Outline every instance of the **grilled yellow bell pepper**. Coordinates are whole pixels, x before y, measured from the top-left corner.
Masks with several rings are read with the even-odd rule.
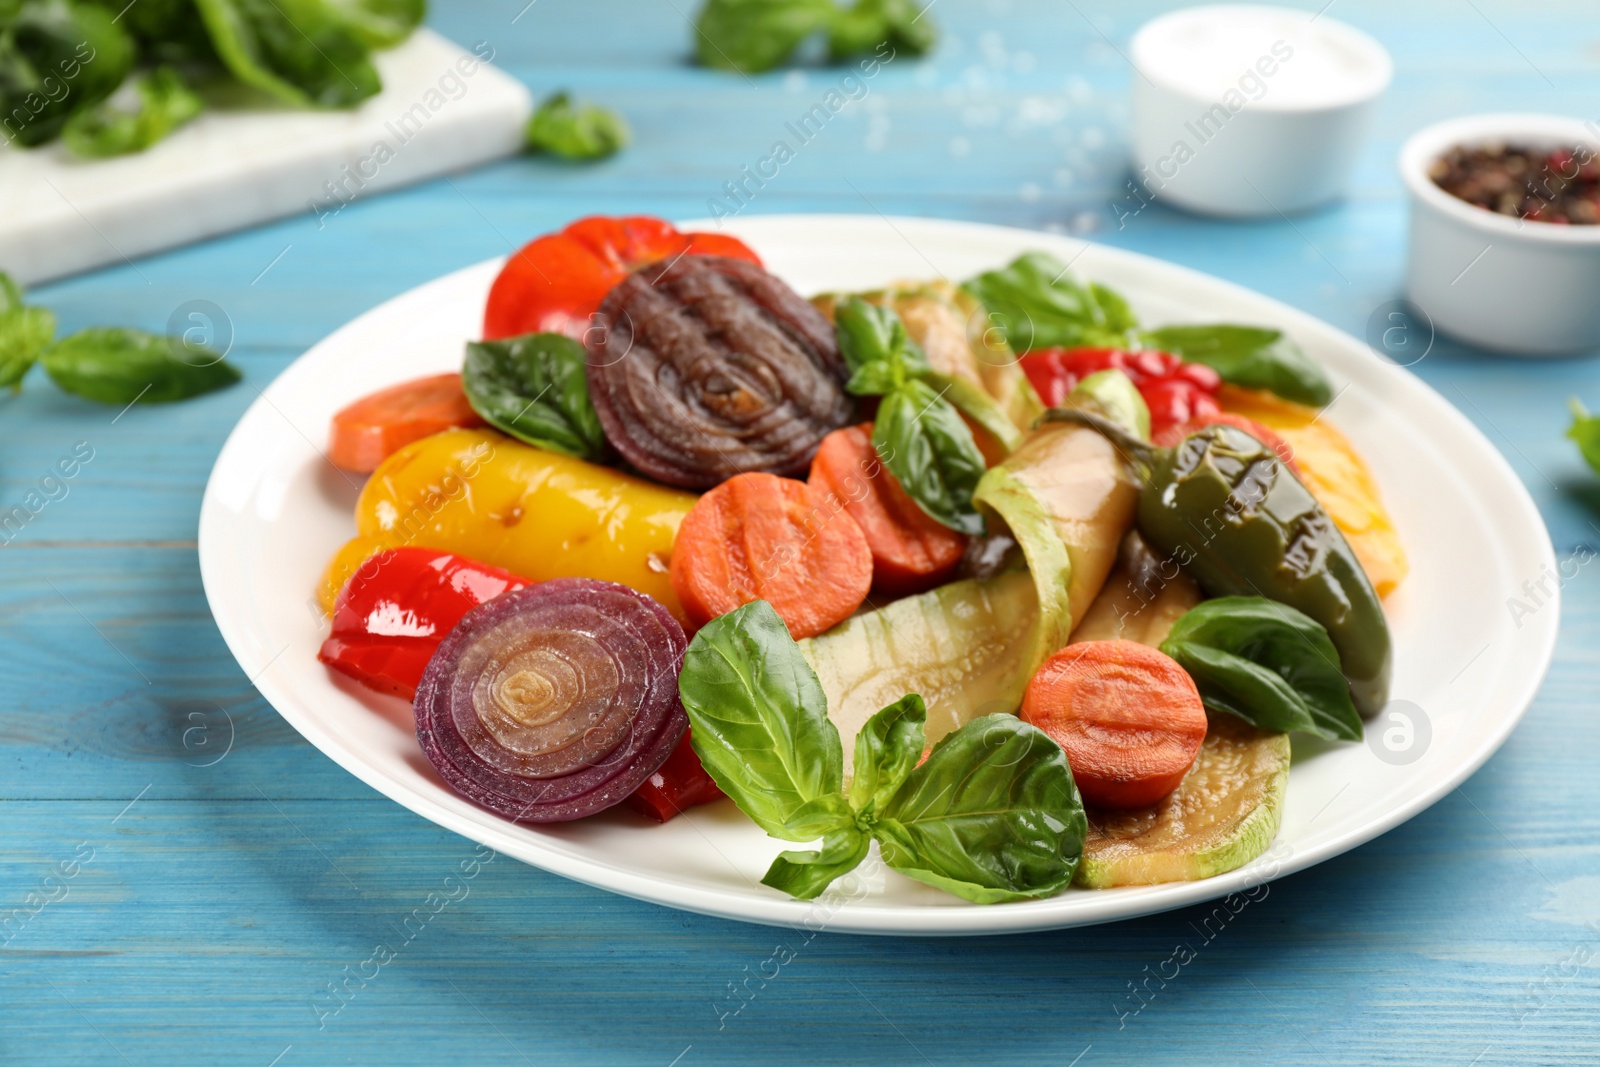
[[[446,550],[505,569],[535,581],[576,575],[621,583],[653,597],[683,618],[667,574],[677,527],[696,499],[694,494],[668,489],[602,466],[528,446],[494,431],[455,429],[414,442],[386,459],[365,485],[355,509],[358,534],[334,556],[319,588],[319,598],[328,611],[345,582],[370,555],[383,549],[409,545]]]

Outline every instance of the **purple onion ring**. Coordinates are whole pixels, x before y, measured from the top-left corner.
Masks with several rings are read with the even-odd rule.
[[[687,640],[682,627],[659,602],[623,585],[589,579],[564,577],[500,596],[470,611],[440,645],[426,669],[414,703],[418,738],[425,755],[448,784],[463,796],[515,822],[553,822],[581,818],[617,804],[631,794],[667,759],[688,725],[676,684]]]

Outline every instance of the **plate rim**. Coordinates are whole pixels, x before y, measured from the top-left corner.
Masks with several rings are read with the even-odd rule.
[[[777,896],[756,899],[716,887],[683,883],[561,850],[519,834],[516,824],[479,823],[453,811],[374,764],[365,763],[314,719],[299,715],[287,689],[272,677],[273,660],[255,674],[241,653],[248,646],[237,622],[217,604],[225,551],[215,530],[221,520],[219,477],[243,446],[246,427],[275,406],[273,393],[285,391],[310,370],[311,356],[350,333],[435,289],[445,290],[467,275],[495,269],[509,257],[499,256],[460,268],[405,291],[346,322],[299,356],[262,390],[229,433],[209,474],[200,509],[197,552],[207,603],[226,645],[267,703],[321,753],[385,797],[437,825],[531,865],[595,887],[656,904],[720,918],[794,928],[804,924],[820,905]],[[1558,590],[1553,611],[1539,612],[1539,667],[1510,684],[1514,705],[1450,771],[1381,815],[1310,848],[1293,848],[1285,861],[1262,862],[1275,848],[1234,871],[1198,881],[1094,891],[1105,907],[1064,911],[1061,901],[1079,899],[1076,892],[996,907],[972,905],[897,905],[858,910],[834,907],[826,924],[827,931],[896,936],[991,936],[1093,925],[1163,912],[1219,898],[1308,868],[1381,836],[1441,800],[1479,769],[1505,743],[1538,695],[1553,660],[1560,617]],[[842,213],[753,214],[727,226],[701,218],[676,224],[684,228],[715,228],[738,235],[787,227],[886,224],[910,245],[905,229],[1015,245],[1024,239],[1045,245],[1074,242],[1133,267],[1156,267],[1159,272],[1273,308],[1275,319],[1291,331],[1317,334],[1383,365],[1386,361],[1348,333],[1278,299],[1196,269],[1113,246],[1016,227],[933,218]],[[1408,374],[1407,380],[1434,400],[1440,414],[1478,444],[1495,469],[1495,480],[1511,490],[1520,522],[1531,521],[1542,563],[1557,563],[1547,527],[1528,490],[1504,456],[1466,416],[1422,379]]]

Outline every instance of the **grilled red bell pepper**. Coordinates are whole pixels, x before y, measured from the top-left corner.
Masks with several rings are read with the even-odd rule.
[[[665,221],[647,216],[608,217],[592,216],[574,222],[559,232],[538,237],[511,256],[491,286],[484,317],[484,338],[489,340],[537,332],[560,332],[581,341],[605,295],[638,267],[686,254],[706,254],[745,259],[760,264],[759,258],[742,242],[728,235],[681,232]]]
[[[442,640],[469,610],[502,594],[534,584],[507,571],[441,550],[405,547],[377,552],[353,575],[339,595],[334,613],[332,633],[319,651],[319,660],[378,692],[413,699],[425,669]],[[627,801],[632,808],[664,823],[686,808],[720,799],[724,795],[702,767],[686,733],[665,763]]]
[[[665,763],[640,786],[626,801],[629,807],[660,822],[666,822],[687,808],[714,801],[725,796],[704,769],[690,742],[690,732],[687,731]]]
[[[404,547],[377,552],[352,576],[338,596],[330,636],[324,641],[318,657],[323,663],[346,674],[377,692],[413,699],[423,673],[439,644],[469,610],[504,593],[532,584],[507,571],[436,549]]]
[[[1185,362],[1173,354],[1151,350],[1139,351],[1098,348],[1049,348],[1030,351],[1021,360],[1022,368],[1042,400],[1049,406],[1058,406],[1085,376],[1108,369],[1122,370],[1132,380],[1149,408],[1153,434],[1222,412],[1215,395],[1221,383],[1219,374],[1204,365]]]

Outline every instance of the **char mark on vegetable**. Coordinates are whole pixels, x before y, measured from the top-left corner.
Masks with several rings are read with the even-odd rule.
[[[650,477],[677,486],[705,489],[741,472],[760,471],[786,475],[803,474],[826,433],[852,422],[855,406],[842,387],[847,374],[828,321],[792,289],[753,263],[717,256],[684,256],[636,271],[612,290],[599,309],[600,324],[588,346],[587,375],[592,398],[607,438],[628,461]]]

